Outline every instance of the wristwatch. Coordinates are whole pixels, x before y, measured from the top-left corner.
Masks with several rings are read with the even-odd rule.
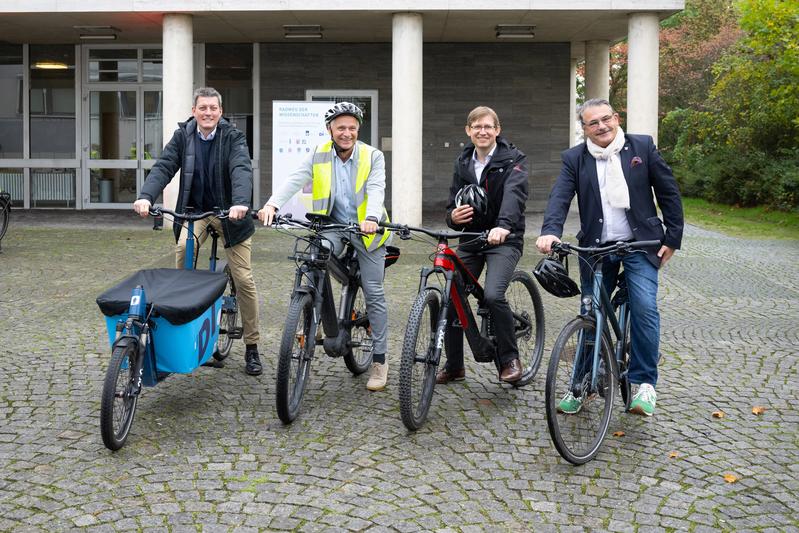
[[[379,222],[378,218],[374,216],[369,216],[365,217],[365,220],[371,221],[377,223]]]

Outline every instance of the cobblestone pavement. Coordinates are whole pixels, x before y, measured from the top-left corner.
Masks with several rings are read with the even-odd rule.
[[[15,212],[0,254],[0,530],[47,531],[84,528],[93,531],[140,530],[204,531],[255,530],[621,531],[726,530],[799,531],[799,363],[799,242],[738,240],[688,227],[683,249],[661,274],[662,355],[657,414],[651,420],[615,411],[609,435],[595,461],[578,468],[563,462],[550,443],[543,407],[544,370],[529,387],[518,390],[500,385],[491,366],[468,361],[466,382],[437,387],[427,424],[414,434],[406,431],[399,418],[397,381],[399,349],[420,266],[426,264],[430,247],[404,243],[402,259],[388,271],[386,283],[390,307],[390,381],[385,392],[368,393],[365,376],[353,377],[341,361],[319,354],[298,421],[284,427],[275,415],[275,355],[287,304],[294,266],[286,258],[291,239],[261,228],[254,239],[254,260],[260,299],[264,375],[254,378],[243,374],[243,345],[239,343],[223,369],[202,368],[189,375],[175,375],[143,392],[128,445],[114,454],[104,448],[99,433],[99,400],[109,353],[104,325],[94,299],[99,293],[138,268],[171,265],[171,238],[121,214],[106,217],[65,212],[45,214]],[[546,297],[547,345],[543,370],[557,331],[576,310],[577,301]],[[521,266],[530,271],[539,258],[530,239]],[[760,416],[752,414],[752,406],[766,407]],[[724,482],[726,473],[740,478],[734,483]],[[537,228],[541,221],[531,217],[527,227]],[[719,409],[727,415],[717,420],[711,413]]]

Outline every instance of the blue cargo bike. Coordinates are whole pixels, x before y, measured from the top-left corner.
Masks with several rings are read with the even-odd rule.
[[[154,216],[170,215],[176,223],[186,223],[188,231],[184,269],[161,268],[140,270],[97,297],[97,303],[105,317],[112,354],[105,378],[101,400],[100,421],[102,439],[107,449],[118,450],[124,445],[131,428],[139,396],[143,387],[152,387],[172,373],[190,373],[200,366],[220,366],[230,352],[233,340],[242,337],[242,328],[238,324],[238,311],[235,286],[226,262],[216,258],[219,234],[209,225],[208,230],[212,240],[209,269],[196,270],[195,242],[199,242],[194,232],[194,221],[211,216],[226,218],[227,212],[177,213],[164,208],[153,208],[149,213]]]

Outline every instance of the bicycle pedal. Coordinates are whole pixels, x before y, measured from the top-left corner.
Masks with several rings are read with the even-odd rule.
[[[224,361],[220,361],[213,359],[210,360],[202,364],[201,366],[205,367],[220,368],[224,368]]]
[[[235,327],[234,329],[228,330],[224,328],[220,328],[220,335],[226,335],[232,339],[239,339],[243,337],[243,327]]]

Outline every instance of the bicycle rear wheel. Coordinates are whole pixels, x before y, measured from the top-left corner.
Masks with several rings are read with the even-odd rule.
[[[593,320],[579,317],[567,323],[560,333],[554,345],[547,373],[545,403],[548,428],[555,447],[562,457],[573,464],[584,464],[596,455],[608,429],[615,392],[614,372],[615,362],[609,343],[604,335],[600,336],[601,342],[599,372],[596,389],[591,388],[593,349],[596,337],[596,325]],[[570,392],[576,400],[567,400]]]
[[[298,293],[293,296],[290,304],[285,324],[279,352],[276,380],[276,404],[277,414],[283,423],[290,424],[298,415],[301,402],[308,379],[311,359],[313,355],[315,344],[315,335],[314,310],[312,295],[305,293]]]
[[[350,347],[344,355],[344,360],[347,367],[354,375],[360,375],[368,369],[372,361],[373,349],[373,342],[371,326],[368,318],[364,296],[360,284],[357,284],[349,305],[350,333]]]
[[[9,223],[11,206],[10,205],[10,199],[7,200],[3,198],[0,198],[0,241],[4,236],[8,228]]]
[[[432,360],[436,346],[436,340],[439,335],[436,328],[438,324],[440,304],[438,293],[432,290],[426,290],[418,295],[411,309],[405,333],[401,357],[399,387],[399,398],[401,418],[405,426],[410,430],[418,430],[426,419],[431,402],[435,384],[435,376],[438,362]],[[443,343],[443,332],[440,332],[440,337]]]
[[[213,355],[216,360],[221,361],[225,359],[230,353],[233,343],[234,337],[232,336],[238,327],[239,313],[238,305],[236,302],[233,309],[223,309],[221,315],[219,327],[221,327],[217,344],[217,349]],[[228,285],[224,296],[231,298],[235,301],[236,295],[236,289],[229,265],[225,265],[224,272],[228,279]]]
[[[522,377],[512,385],[516,387],[524,386],[530,383],[536,375],[541,363],[544,346],[545,329],[543,305],[540,294],[532,277],[524,271],[515,271],[511,277],[509,286],[506,292],[506,298],[511,308],[514,319],[514,327],[519,356],[522,366]]]
[[[120,449],[126,442],[134,417],[141,385],[136,370],[137,345],[130,343],[115,348],[108,366],[104,383],[101,401],[100,422],[102,439],[105,446],[109,449],[115,451]]]

